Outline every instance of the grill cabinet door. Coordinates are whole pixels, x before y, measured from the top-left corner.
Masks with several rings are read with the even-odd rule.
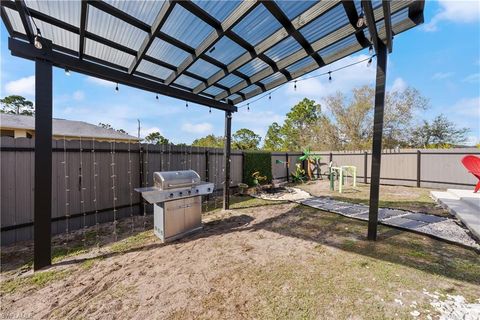
[[[168,238],[184,232],[185,226],[185,202],[184,198],[179,200],[176,200],[164,203],[165,215],[165,238]]]
[[[201,226],[201,197],[197,196],[199,197],[194,197],[185,199],[185,231],[191,230]]]

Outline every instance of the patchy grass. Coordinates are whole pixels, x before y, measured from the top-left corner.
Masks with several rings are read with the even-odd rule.
[[[284,203],[289,203],[286,201],[274,201],[261,199],[252,197],[247,195],[243,196],[235,195],[230,196],[230,208],[231,210],[252,208],[270,205],[276,205]],[[213,196],[210,200],[203,203],[203,208],[204,214],[210,214],[215,212],[219,212],[222,208],[222,197],[213,198]]]
[[[52,270],[50,271],[45,271],[37,272],[29,276],[19,277],[5,281],[2,281],[0,285],[0,291],[2,294],[11,293],[21,290],[25,290],[29,288],[38,288],[43,287],[52,282],[60,280],[66,277],[70,272],[66,270],[58,271],[60,270]]]
[[[400,186],[393,186],[381,185],[380,192],[379,206],[383,207],[400,209],[418,212],[423,212],[441,216],[448,216],[449,214],[446,210],[436,204],[434,200],[430,198],[430,193],[431,189]],[[337,191],[329,191],[329,180],[318,180],[318,181],[295,185],[297,187],[306,191],[315,196],[327,196],[337,200],[360,204],[369,204],[370,185],[361,183],[357,183],[357,187],[347,186],[341,194]]]
[[[133,248],[144,245],[149,242],[155,239],[152,230],[141,232],[114,243],[110,247],[110,251],[118,253],[125,252]]]

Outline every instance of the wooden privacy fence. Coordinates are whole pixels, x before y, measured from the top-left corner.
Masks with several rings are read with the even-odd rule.
[[[138,194],[132,189],[142,186],[152,186],[153,171],[193,169],[199,173],[203,179],[214,183],[218,193],[223,189],[225,175],[222,149],[185,146],[95,142],[91,140],[78,140],[72,141],[56,140],[52,142],[53,154],[52,232],[56,234],[65,232],[67,227],[72,230],[102,222],[112,221],[114,213],[119,218],[143,213],[152,209],[148,206],[143,208]],[[1,235],[2,245],[32,238],[33,226],[34,139],[1,137],[1,198]],[[465,148],[444,150],[401,150],[397,152],[385,152],[382,156],[381,183],[386,184],[439,188],[454,187],[468,188],[475,185],[476,181],[461,165],[460,160],[466,154],[480,154],[478,149]],[[321,172],[315,171],[314,176],[326,175],[328,171],[328,164],[331,160],[336,165],[356,165],[359,182],[370,183],[371,154],[367,152],[335,152],[323,151],[315,153],[321,156]],[[296,152],[272,152],[272,174],[274,179],[285,180],[295,171],[295,165],[302,153]],[[242,182],[243,170],[243,151],[233,150],[231,160],[231,188]]]
[[[143,213],[139,194],[132,189],[141,186],[151,186],[153,182],[153,171],[160,171],[194,169],[203,179],[214,183],[217,193],[224,189],[224,173],[223,149],[194,147],[188,146],[140,144],[136,143],[98,142],[90,140],[52,140],[53,155],[52,164],[53,183],[52,190],[52,232],[56,234],[71,230],[104,222],[113,220],[114,213],[117,218]],[[2,245],[33,238],[34,144],[34,139],[2,137],[1,142],[1,235]],[[231,156],[231,186],[235,186],[242,181],[242,152],[233,150]],[[145,210],[150,211],[151,207],[147,206]]]

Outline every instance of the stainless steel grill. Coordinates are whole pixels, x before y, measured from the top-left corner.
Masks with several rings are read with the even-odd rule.
[[[176,171],[154,172],[153,176],[154,186],[145,188],[136,188],[135,191],[140,192],[143,198],[149,203],[154,204],[154,233],[164,242],[166,242],[178,239],[190,233],[201,229],[201,196],[212,193],[214,189],[214,183],[202,182],[200,176],[194,170],[185,170],[183,171]]]

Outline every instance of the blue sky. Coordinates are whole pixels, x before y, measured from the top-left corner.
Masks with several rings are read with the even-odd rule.
[[[469,143],[480,143],[480,5],[478,1],[426,1],[425,12],[425,24],[395,37],[393,53],[389,56],[388,73],[388,89],[394,90],[412,85],[431,101],[429,110],[417,116],[416,121],[433,118],[442,112],[458,125],[469,128]],[[122,128],[136,136],[137,118],[142,122],[142,135],[158,130],[166,137],[176,143],[182,142],[189,143],[196,138],[209,134],[222,135],[224,127],[224,113],[213,109],[211,114],[207,108],[190,103],[188,110],[183,101],[161,96],[156,101],[155,94],[122,86],[117,94],[114,89],[115,84],[73,73],[67,77],[62,69],[54,69],[54,117],[85,121],[96,124],[100,122],[109,123],[116,128]],[[331,84],[326,77],[311,79],[299,83],[296,91],[291,83],[286,84],[272,95],[272,100],[264,99],[250,105],[249,113],[245,107],[233,115],[233,130],[248,128],[264,136],[268,127],[273,121],[282,122],[285,115],[294,104],[305,97],[321,102],[324,97],[337,91],[348,92],[355,86],[374,83],[375,68],[361,64],[334,74]],[[34,66],[33,62],[11,56],[7,44],[8,35],[2,22],[1,30],[1,64],[0,95],[19,94],[34,100]],[[310,74],[322,73],[367,57],[368,52],[364,51]]]

